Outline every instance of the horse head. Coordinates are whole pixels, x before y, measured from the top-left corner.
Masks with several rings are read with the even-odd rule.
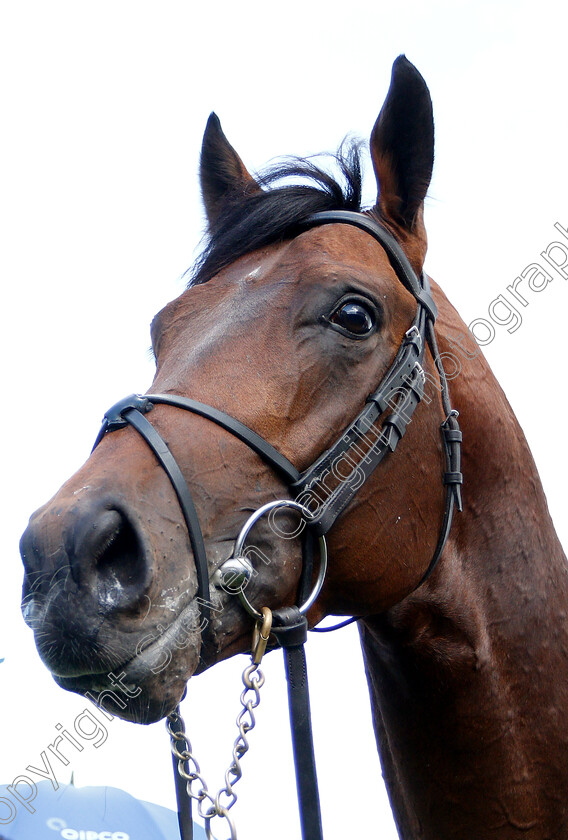
[[[154,318],[151,333],[157,371],[149,393],[200,402],[232,418],[260,437],[301,475],[320,457],[359,413],[387,373],[416,316],[417,299],[400,280],[383,245],[366,231],[347,223],[306,224],[316,214],[332,210],[361,211],[361,180],[356,146],[338,155],[343,185],[308,161],[286,164],[268,178],[254,179],[211,115],[203,139],[200,182],[209,225],[209,242],[187,289]],[[40,655],[60,686],[106,702],[112,712],[136,721],[157,721],[176,706],[191,675],[222,659],[250,649],[252,621],[216,572],[232,554],[234,542],[248,516],[272,501],[291,498],[291,479],[226,427],[205,416],[164,401],[140,402],[143,418],[166,445],[188,489],[200,525],[208,582],[201,590],[196,571],[195,535],[187,532],[177,491],[155,451],[120,413],[112,418],[87,462],[32,519],[21,541],[25,567],[24,616],[34,630]],[[421,404],[399,449],[359,489],[328,533],[330,566],[322,591],[307,615],[312,626],[328,614],[376,615],[399,602],[421,582],[435,549],[444,515],[443,446],[439,431],[445,416],[439,392]],[[378,186],[377,202],[366,214],[392,236],[419,278],[426,251],[423,205],[433,166],[433,123],[430,96],[422,77],[403,56],[395,62],[389,93],[371,133],[370,150]],[[253,572],[245,593],[255,608],[288,606],[297,602],[303,563],[302,542],[294,510],[281,509],[276,519],[260,518],[249,535]],[[304,487],[302,506],[313,511],[321,487]],[[439,381],[434,359],[427,353],[423,362],[425,379]],[[372,445],[373,437],[359,445],[363,455]]]

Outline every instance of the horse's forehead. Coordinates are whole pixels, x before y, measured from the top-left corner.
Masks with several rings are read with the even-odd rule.
[[[308,230],[291,240],[265,247],[239,258],[206,283],[191,287],[179,297],[166,306],[155,318],[153,328],[161,330],[186,319],[190,315],[196,319],[200,313],[209,313],[213,307],[217,309],[236,304],[245,289],[249,303],[256,292],[264,293],[272,287],[279,296],[284,296],[299,283],[308,295],[312,281],[331,279],[336,269],[340,271],[351,268],[362,276],[368,273],[369,279],[374,281],[379,276],[392,272],[387,256],[379,244],[367,234],[348,225],[330,224]]]
[[[380,244],[369,234],[350,225],[335,223],[309,229],[291,241],[282,259],[297,267],[302,276],[309,274],[316,276],[318,268],[327,273],[335,266],[339,268],[350,267],[363,273],[369,272],[370,277],[375,277],[384,270],[390,271],[390,264],[387,256]]]

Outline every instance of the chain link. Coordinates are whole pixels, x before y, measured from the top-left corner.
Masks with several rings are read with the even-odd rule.
[[[205,822],[206,833],[208,840],[215,840],[211,830],[211,821],[216,817],[225,819],[230,831],[229,840],[237,840],[236,828],[229,812],[236,802],[238,797],[233,788],[242,776],[241,760],[248,751],[250,746],[246,735],[256,726],[254,711],[260,703],[260,690],[266,680],[259,666],[263,651],[258,656],[259,639],[268,638],[271,624],[271,613],[267,608],[263,608],[263,617],[262,628],[255,627],[251,664],[246,667],[242,675],[244,689],[239,697],[242,708],[237,717],[236,722],[239,733],[234,743],[232,753],[232,762],[224,776],[225,785],[214,796],[210,793],[201,772],[199,764],[193,755],[191,743],[185,731],[185,725],[178,708],[167,717],[166,726],[171,742],[171,751],[177,761],[177,771],[186,783],[187,794],[196,802],[199,815]]]

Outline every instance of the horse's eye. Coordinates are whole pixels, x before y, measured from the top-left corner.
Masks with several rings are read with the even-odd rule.
[[[341,301],[329,317],[328,321],[342,332],[347,334],[352,337],[363,338],[368,336],[375,330],[377,318],[375,309],[371,303],[359,298],[354,298]]]

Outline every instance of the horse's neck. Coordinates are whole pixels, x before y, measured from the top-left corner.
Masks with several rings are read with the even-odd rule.
[[[568,709],[568,579],[566,562],[549,517],[542,487],[524,437],[498,385],[479,359],[453,385],[464,431],[465,510],[456,519],[441,565],[426,584],[395,608],[363,623],[362,637],[377,736],[385,777],[403,840],[456,840],[568,838],[568,729],[565,720]]]

